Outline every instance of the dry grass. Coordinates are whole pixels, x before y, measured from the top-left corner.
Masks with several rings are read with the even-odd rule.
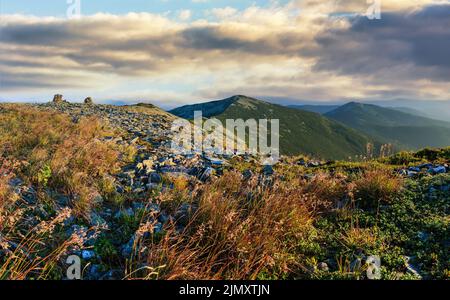
[[[328,173],[322,172],[317,173],[310,182],[304,182],[303,188],[303,192],[321,199],[323,204],[327,204],[328,207],[332,205],[335,206],[338,202],[342,200],[347,196],[348,192],[348,186],[347,177],[341,174],[337,174],[333,176]]]
[[[87,215],[92,207],[93,199],[103,192],[100,183],[105,176],[118,170],[119,163],[118,156],[119,152],[114,149],[114,145],[101,141],[101,138],[112,133],[99,120],[92,118],[81,119],[78,123],[74,123],[67,115],[56,113],[39,111],[33,108],[17,105],[5,105],[1,107],[0,122],[0,136],[2,143],[0,150],[0,155],[7,160],[16,160],[24,162],[19,175],[24,179],[42,189],[49,186],[62,193],[70,196],[77,213]]]
[[[87,217],[96,197],[106,190],[108,174],[115,171],[119,165],[118,154],[113,145],[102,141],[101,138],[110,133],[105,126],[95,119],[83,119],[74,124],[68,115],[40,111],[29,106],[15,105],[0,105],[0,113],[0,198],[0,279],[51,279],[54,273],[61,277],[64,272],[54,270],[64,264],[63,258],[69,249],[82,247],[85,236],[77,234],[67,238],[61,233],[62,223],[72,215]],[[35,203],[29,203],[16,194],[10,183],[10,179],[20,178],[25,186],[32,186],[36,192]],[[48,193],[49,189],[70,197],[72,207],[58,208]]]
[[[240,173],[230,172],[212,183],[199,188],[186,201],[196,208],[183,232],[178,233],[173,226],[167,228],[167,232],[161,240],[145,242],[140,246],[148,249],[148,255],[142,259],[149,268],[148,274],[141,274],[141,278],[178,279],[255,279],[267,274],[281,277],[288,273],[293,274],[302,267],[302,259],[295,254],[298,241],[307,236],[314,217],[321,204],[319,199],[301,193],[292,182],[288,183],[277,180],[271,184],[264,184],[255,177],[248,181],[244,181]],[[131,277],[139,277],[136,273]]]
[[[304,246],[319,241],[317,221],[335,212],[337,202],[346,201],[369,211],[394,202],[404,183],[390,168],[374,167],[361,163],[355,172],[342,173],[317,170],[312,178],[306,178],[303,167],[275,168],[276,174],[269,178],[257,174],[245,180],[240,172],[231,171],[203,185],[183,176],[163,176],[164,190],[152,194],[152,200],[160,203],[163,210],[174,218],[166,224],[163,233],[146,235],[157,223],[157,215],[142,217],[135,241],[133,255],[126,263],[126,279],[271,279],[298,278],[310,272],[311,260],[317,266],[316,256],[305,250]],[[47,279],[62,273],[63,259],[66,254],[84,245],[85,234],[62,235],[62,223],[71,216],[88,218],[99,196],[107,198],[116,192],[112,175],[120,167],[121,161],[132,161],[135,155],[135,148],[118,147],[101,139],[112,134],[104,124],[93,118],[82,119],[75,124],[67,115],[40,111],[26,106],[0,105],[0,244],[0,279]],[[342,231],[339,226],[334,238],[347,248],[356,250],[378,248],[382,241],[376,227],[362,228],[351,226]],[[19,176],[26,185],[36,188],[37,204],[30,205],[16,193],[9,182]],[[56,206],[47,190],[52,190],[69,197],[71,206],[63,209]],[[36,211],[41,211],[49,202],[54,210],[45,218],[37,217]],[[339,262],[339,269],[348,270],[347,263]],[[354,206],[341,209],[350,213]],[[242,162],[243,169],[248,167]]]
[[[392,202],[402,189],[404,182],[403,178],[393,173],[391,169],[385,168],[370,168],[355,180],[353,181],[354,195],[357,202],[364,207],[377,207],[381,204],[388,204]]]

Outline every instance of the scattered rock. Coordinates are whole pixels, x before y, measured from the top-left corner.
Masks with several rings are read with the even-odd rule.
[[[243,174],[243,178],[246,180],[248,180],[253,177],[253,172],[250,170],[248,169],[244,171]]]
[[[54,94],[53,103],[58,104],[62,103],[64,102],[63,97],[64,96],[60,94],[56,94],[55,96]]]
[[[446,168],[443,166],[437,166],[437,167],[429,169],[429,171],[428,172],[434,175],[439,174],[447,173],[446,172]]]
[[[214,175],[215,171],[214,169],[210,167],[206,167],[200,174],[197,178],[203,182],[209,181],[212,177]]]
[[[91,250],[83,250],[81,254],[82,254],[82,258],[85,260],[90,260],[95,258],[96,256],[95,252]]]
[[[272,166],[270,165],[265,165],[263,168],[263,174],[266,176],[270,176],[274,174],[274,171]]]
[[[321,262],[318,264],[318,268],[320,271],[327,272],[329,271],[329,267],[328,267],[327,263],[323,262]]]
[[[126,208],[128,209],[123,209],[118,211],[114,216],[115,219],[120,219],[128,217],[130,217],[134,216],[134,212],[132,208]]]
[[[93,226],[97,226],[103,228],[109,228],[108,223],[99,215],[95,212],[92,212],[90,215],[90,225]]]
[[[412,258],[408,256],[404,256],[405,260],[405,266],[407,270],[407,273],[413,274],[416,278],[421,279],[422,279],[422,277],[419,272],[418,268],[413,265],[410,263],[411,259]]]
[[[84,100],[84,104],[89,105],[93,105],[94,104],[92,98],[90,97],[88,97]]]
[[[419,232],[418,232],[417,236],[420,240],[424,242],[428,240],[429,234],[425,232],[421,231]]]
[[[160,174],[156,173],[151,173],[150,176],[150,181],[151,183],[160,184],[162,181],[162,176]]]
[[[130,258],[132,254],[134,246],[135,239],[135,235],[134,234],[126,244],[122,246],[121,254],[123,258]]]

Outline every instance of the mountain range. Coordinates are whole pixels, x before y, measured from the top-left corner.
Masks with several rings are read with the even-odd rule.
[[[290,155],[305,154],[311,155],[317,157],[333,159],[343,159],[351,156],[365,154],[366,150],[366,146],[368,142],[376,142],[375,140],[341,123],[312,112],[295,109],[271,103],[241,95],[237,95],[226,99],[205,103],[183,106],[168,112],[183,118],[192,119],[194,111],[202,111],[203,117],[215,117],[223,122],[227,119],[280,119],[280,150],[282,154]]]
[[[169,111],[173,115],[188,119],[193,119],[195,111],[201,111],[204,118],[214,117],[222,121],[229,119],[280,119],[280,147],[281,153],[290,155],[305,154],[323,158],[336,159],[341,159],[356,155],[365,155],[367,143],[373,143],[377,150],[381,144],[393,144],[395,150],[409,150],[427,147],[444,147],[450,145],[450,122],[436,120],[426,117],[419,111],[401,107],[389,108],[375,105],[352,102],[342,105],[298,105],[282,106],[242,95],[237,95],[229,98],[209,102],[183,106]]]
[[[426,147],[444,147],[450,145],[450,122],[436,120],[392,109],[369,104],[351,102],[324,114],[328,118],[338,121],[348,126],[375,138],[383,143],[391,143],[395,145],[397,149],[416,149]]]

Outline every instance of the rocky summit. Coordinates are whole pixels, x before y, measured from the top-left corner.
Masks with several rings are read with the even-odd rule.
[[[171,125],[175,117],[158,109],[156,113],[145,111],[135,111],[133,106],[124,107],[109,105],[92,105],[88,107],[81,104],[67,102],[62,105],[53,103],[41,104],[37,105],[40,109],[53,110],[70,115],[74,122],[83,117],[95,116],[104,120],[111,126],[119,129],[123,134],[119,136],[111,136],[104,139],[123,145],[132,147],[136,149],[136,158],[133,163],[123,167],[123,172],[117,174],[117,179],[121,184],[116,188],[121,191],[128,189],[138,193],[143,193],[162,181],[161,174],[177,176],[184,176],[190,178],[197,178],[203,181],[209,180],[212,176],[222,173],[227,164],[226,160],[232,158],[229,156],[217,155],[213,157],[198,153],[182,155],[174,153],[171,147]]]

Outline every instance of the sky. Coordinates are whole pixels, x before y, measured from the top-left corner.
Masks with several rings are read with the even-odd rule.
[[[213,100],[240,94],[286,103],[320,103],[353,101],[380,102],[403,99],[422,101],[450,101],[450,0],[289,0],[283,1],[257,0],[88,0],[0,0],[0,101],[44,102],[52,99],[53,94],[62,93],[67,100],[78,102],[89,96],[99,103],[126,103],[149,102],[168,108],[184,104]],[[378,6],[380,15],[373,14]],[[80,10],[75,9],[78,1]]]

